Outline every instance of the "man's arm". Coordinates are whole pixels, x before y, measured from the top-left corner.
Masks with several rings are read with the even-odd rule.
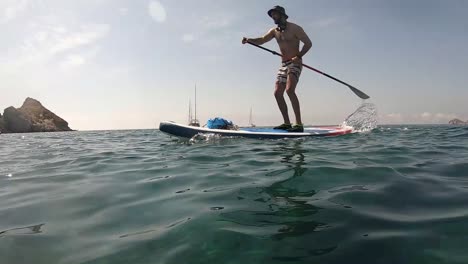
[[[242,42],[244,44],[248,42],[250,42],[257,45],[262,45],[267,42],[268,42],[273,39],[275,35],[274,34],[274,30],[276,29],[270,29],[263,37],[257,38],[244,38]]]
[[[296,38],[297,37],[301,42],[305,43],[304,44],[301,50],[297,56],[301,58],[309,51],[312,46],[312,43],[310,39],[303,29],[299,26],[297,34]]]

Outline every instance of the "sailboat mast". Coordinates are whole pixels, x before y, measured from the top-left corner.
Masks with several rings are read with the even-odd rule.
[[[191,100],[189,97],[189,110],[188,123],[190,124],[192,119],[191,106]]]
[[[196,83],[195,86],[195,120],[197,120],[197,96]]]

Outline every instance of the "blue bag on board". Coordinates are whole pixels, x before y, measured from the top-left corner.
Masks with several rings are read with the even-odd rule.
[[[211,129],[228,129],[234,126],[232,122],[220,117],[216,117],[212,119],[210,119],[208,120],[206,126]]]

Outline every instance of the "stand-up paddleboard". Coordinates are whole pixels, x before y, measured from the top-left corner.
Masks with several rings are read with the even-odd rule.
[[[239,128],[239,130],[209,129],[211,128],[190,126],[176,123],[171,121],[164,122],[160,122],[159,130],[170,135],[179,137],[190,138],[198,134],[214,134],[229,137],[239,137],[265,139],[297,138],[304,137],[337,136],[352,133],[352,127],[346,126],[331,126],[305,127],[303,132],[289,132],[285,130],[281,130],[270,128],[251,127],[245,128]]]

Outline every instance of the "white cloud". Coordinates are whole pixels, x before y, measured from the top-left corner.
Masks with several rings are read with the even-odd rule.
[[[72,33],[64,36],[58,36],[55,40],[55,44],[51,46],[50,51],[53,54],[59,53],[68,50],[76,48],[82,46],[94,43],[94,42],[103,37],[109,32],[110,26],[106,24],[98,24],[100,25],[95,25],[84,27],[81,31]]]
[[[193,42],[195,40],[195,36],[193,34],[187,33],[188,34],[184,34],[182,37],[182,40],[187,43]]]
[[[78,31],[71,32],[63,26],[49,26],[42,30],[32,34],[24,40],[20,48],[23,53],[28,53],[31,55],[54,55],[78,48],[84,46],[93,44],[107,35],[110,29],[110,26],[106,24],[97,24],[91,25],[84,26]]]
[[[320,27],[327,27],[337,23],[338,21],[338,19],[334,17],[330,18],[328,18],[317,21],[317,25]]]
[[[446,123],[452,119],[456,118],[456,116],[455,114],[445,113],[433,113],[425,112],[421,114],[421,119],[426,122],[433,123]]]
[[[233,41],[237,41],[237,39],[241,34],[235,33],[229,28],[235,24],[237,18],[232,14],[220,11],[210,16],[206,16],[199,18],[191,18],[194,24],[192,28],[197,28],[196,36],[192,34],[184,34],[187,36],[183,37],[183,41],[184,40],[194,41],[196,39],[204,39],[200,44],[204,46],[213,48],[222,46],[226,43],[229,43]],[[193,39],[189,36],[193,35]]]
[[[420,117],[422,119],[428,119],[432,118],[432,114],[428,112],[425,112],[421,114]]]
[[[13,0],[15,1],[11,1],[3,2],[0,6],[0,13],[3,9],[2,15],[0,15],[0,23],[5,23],[16,18],[20,13],[26,9],[28,5],[28,1],[26,0]],[[1,0],[4,1],[6,0]]]
[[[78,66],[85,64],[86,61],[84,57],[80,55],[73,54],[66,57],[66,59],[61,65],[62,68],[68,68]]]
[[[157,1],[151,1],[149,4],[148,9],[150,16],[157,22],[163,23],[166,19],[166,13],[165,9],[161,3]]]
[[[396,124],[408,123],[425,124],[444,124],[457,117],[457,115],[450,113],[438,113],[425,112],[417,114],[408,114],[396,113],[384,114],[381,119],[383,123]]]
[[[385,114],[382,119],[383,123],[400,123],[404,122],[404,119],[402,114],[400,113],[391,113],[389,114]]]
[[[339,16],[335,17],[331,17],[323,18],[316,20],[313,22],[312,23],[312,27],[321,28],[327,28],[341,23],[346,20],[346,17],[344,16],[340,17]]]
[[[233,25],[234,21],[234,16],[224,13],[226,14],[216,14],[208,16],[205,16],[200,19],[201,24],[200,27],[203,30],[217,30],[225,28],[230,26]]]
[[[47,68],[48,66],[66,68],[82,65],[90,61],[96,54],[98,50],[98,41],[102,39],[108,34],[111,26],[104,24],[92,24],[79,27],[76,31],[62,25],[44,24],[39,28],[35,28],[35,33],[26,34],[20,45],[16,48],[8,50],[8,53],[1,54],[3,63],[0,66],[0,72],[8,74],[21,74],[28,71],[35,71]]]
[[[63,70],[67,70],[75,68],[79,66],[81,66],[91,61],[96,57],[100,50],[101,49],[97,46],[94,47],[90,49],[87,49],[79,53],[74,53],[70,54],[63,58],[59,58],[63,60],[60,64],[61,69]]]
[[[49,33],[44,31],[40,31],[35,34],[35,39],[40,43],[42,43],[47,40],[47,39],[49,35]]]
[[[58,26],[54,28],[53,27],[53,31],[57,33],[63,34],[67,32],[67,29],[63,26]]]
[[[458,117],[456,116],[458,115],[452,114],[447,114],[441,113],[437,113],[435,116],[436,119],[443,120],[450,120]]]
[[[123,16],[127,15],[128,13],[128,8],[123,7],[119,9],[119,14]]]

